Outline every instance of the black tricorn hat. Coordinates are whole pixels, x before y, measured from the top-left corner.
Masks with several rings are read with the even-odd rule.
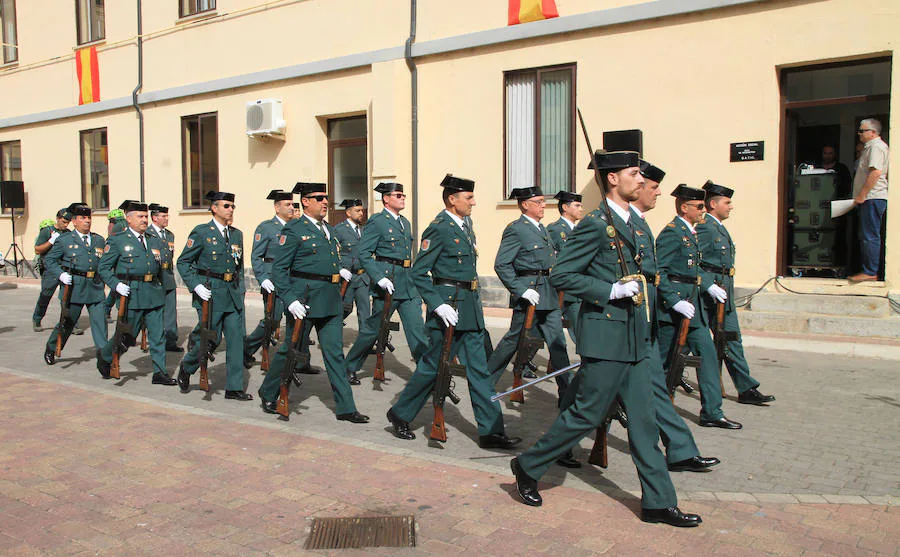
[[[566,191],[560,191],[553,197],[561,203],[581,202],[583,198],[582,194],[578,194]]]
[[[443,188],[448,189],[454,192],[474,192],[475,182],[469,179],[457,177],[451,174],[447,174],[440,184]]]
[[[80,202],[70,204],[65,210],[71,217],[78,216],[91,216],[92,212],[90,207],[85,204]]]
[[[709,197],[718,196],[722,196],[730,198],[733,197],[734,190],[730,188],[713,183],[711,180],[707,180],[707,182],[701,188],[706,191]]]
[[[363,206],[363,203],[361,199],[345,199],[338,205],[347,209],[359,206]]]
[[[305,196],[315,193],[323,193],[327,192],[327,185],[324,183],[302,182],[297,182],[292,190],[294,194],[298,194]]]
[[[539,187],[525,187],[521,188],[515,188],[511,191],[509,195],[509,199],[526,200],[538,196],[543,196],[543,193]]]
[[[280,189],[274,189],[276,190],[271,190],[266,199],[272,200],[276,202],[284,200],[292,200],[294,195],[290,192],[286,192]]]
[[[63,208],[56,212],[56,218],[64,218],[67,220],[71,220],[72,215],[69,213],[68,208]]]
[[[706,192],[701,189],[693,188],[689,187],[685,184],[679,184],[671,194],[674,197],[685,200],[704,200],[706,196]]]
[[[118,208],[122,210],[126,213],[134,211],[148,211],[148,204],[133,200],[126,200],[122,202]]]
[[[644,160],[640,160],[640,171],[643,176],[648,179],[658,183],[661,183],[666,173],[661,169]]]
[[[382,182],[377,185],[374,189],[374,191],[379,193],[386,194],[395,191],[403,192],[404,188],[402,184],[394,182]]]
[[[148,206],[149,211],[154,214],[169,214],[169,208],[165,206],[160,205],[156,203],[150,203]]]
[[[235,202],[235,194],[226,192],[216,191],[211,191],[206,194],[205,198],[212,203],[216,201],[225,200],[223,201]]]
[[[598,170],[603,171],[618,171],[626,168],[639,166],[640,160],[639,153],[632,151],[620,151],[608,152],[601,150],[597,150],[594,155],[594,159],[588,164],[588,169],[594,169],[594,161],[598,162]]]

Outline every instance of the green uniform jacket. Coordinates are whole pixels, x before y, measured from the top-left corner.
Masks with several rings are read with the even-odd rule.
[[[734,282],[733,271],[735,263],[735,247],[730,235],[724,225],[713,217],[707,215],[704,222],[696,226],[701,250],[701,269],[705,276],[726,290],[728,297],[725,303],[726,311],[731,312],[735,310],[734,299]],[[710,296],[705,296],[703,301],[707,304],[714,307],[715,303]]]
[[[72,275],[71,304],[91,304],[105,300],[104,285],[98,272],[99,262],[104,253],[105,241],[99,234],[90,233],[91,243],[90,249],[85,245],[79,235],[71,230],[60,235],[50,250],[43,259],[46,271],[50,276],[58,278],[62,272],[67,272]],[[93,274],[92,278],[87,278],[84,274]],[[60,288],[60,300],[64,289]]]
[[[69,232],[69,228],[60,230],[53,225],[40,229],[35,241],[34,246],[36,247],[47,242],[50,238],[53,232],[56,231],[61,235]],[[41,275],[43,275],[46,265],[43,260],[49,254],[49,250],[44,256],[36,255],[34,264],[39,270]],[[58,275],[52,278],[52,282],[57,282]],[[51,249],[55,246],[55,242]]]
[[[272,269],[274,258],[275,249],[278,245],[279,238],[284,226],[275,216],[274,218],[261,222],[256,228],[251,253],[251,266],[257,281],[261,283],[266,280],[272,280]]]
[[[520,307],[520,297],[528,288],[538,292],[541,297],[535,310],[550,310],[559,309],[557,291],[550,285],[548,276],[528,275],[518,275],[523,271],[549,271],[556,263],[556,254],[546,230],[540,230],[524,216],[508,224],[503,233],[494,264],[495,273],[510,293],[509,308]]]
[[[369,218],[358,247],[358,258],[371,280],[370,288],[373,296],[380,298],[384,297],[384,292],[376,283],[382,278],[388,277],[394,285],[393,300],[403,300],[415,298],[418,294],[412,275],[411,267],[404,268],[399,265],[375,260],[374,255],[400,260],[412,260],[412,248],[414,240],[411,234],[411,223],[401,214],[399,218],[403,225],[403,231],[398,225],[397,220],[385,209]]]
[[[569,236],[574,230],[561,218],[547,226],[551,244],[558,255]],[[567,293],[564,293],[564,302],[568,302],[573,303],[579,301],[578,298]]]
[[[129,228],[125,231],[111,236],[107,241],[99,266],[99,272],[102,279],[113,291],[120,282],[128,285],[131,289],[129,296],[128,310],[151,309],[163,306],[165,301],[165,292],[162,284],[161,271],[162,253],[165,249],[157,238],[145,235],[147,246],[146,250]],[[151,276],[149,282],[142,279],[147,275]]]
[[[333,229],[329,227],[330,239],[304,214],[299,218],[291,220],[284,226],[274,253],[275,257],[272,270],[272,280],[286,308],[295,300],[310,306],[306,317],[313,318],[321,318],[342,314],[342,300],[340,294],[340,278],[338,273],[342,267],[340,247]],[[331,281],[320,280],[291,276],[291,270],[312,274],[332,277]]]
[[[174,273],[175,261],[174,255],[175,243],[175,237],[173,233],[167,229],[162,229],[160,236],[152,224],[147,227],[146,234],[158,239],[164,248],[162,254],[162,272],[164,291],[169,292],[176,288],[176,282]]]
[[[352,272],[354,276],[349,287],[351,288],[361,285],[360,284],[368,286],[371,280],[365,272],[360,273],[363,267],[359,258],[358,247],[360,240],[347,219],[335,226],[331,229],[338,239],[344,267]],[[359,226],[361,237],[364,232],[364,228]]]
[[[243,243],[241,231],[229,226],[229,246],[212,219],[207,223],[196,226],[191,232],[177,264],[178,271],[189,290],[193,291],[198,284],[208,284],[211,291],[214,310],[218,312],[225,312],[232,309],[243,312],[245,288],[243,273]],[[222,274],[231,274],[233,278],[231,282],[197,273],[202,270]],[[203,302],[194,294],[193,305],[198,308]]]
[[[429,328],[441,328],[441,319],[430,318],[434,310],[442,304],[454,305],[459,313],[459,320],[455,331],[479,331],[484,329],[484,320],[480,293],[477,289],[473,291],[446,285],[435,285],[432,278],[441,278],[462,281],[477,281],[477,252],[473,239],[468,236],[445,211],[441,211],[423,232],[420,251],[412,269],[412,276],[416,289],[426,303],[429,318],[425,320]]]
[[[700,292],[709,286],[708,279],[704,277],[700,267],[701,252],[698,238],[681,218],[676,217],[664,227],[657,238],[656,245],[656,253],[660,277],[659,291],[660,301],[658,315],[660,323],[674,323],[679,314],[673,312],[672,307],[681,300],[685,300],[694,305],[695,313],[691,321],[691,328],[703,326],[707,326],[706,317],[700,304]],[[699,279],[700,285],[672,280],[670,275],[676,275]]]
[[[634,305],[631,299],[609,300],[613,285],[622,275],[614,240],[620,239],[629,275],[640,271],[634,260],[637,250],[627,225],[617,214],[613,213],[614,231],[610,230],[605,215],[599,209],[591,212],[577,225],[560,255],[550,277],[553,286],[578,297],[583,301],[576,324],[577,352],[584,357],[624,362],[636,362],[648,356],[651,327],[646,318],[646,307]]]

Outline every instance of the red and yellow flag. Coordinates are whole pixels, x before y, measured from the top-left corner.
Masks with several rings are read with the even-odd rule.
[[[98,60],[96,45],[91,47],[79,50],[75,52],[76,71],[79,87],[79,105],[96,102],[100,100],[100,86]]]
[[[508,25],[513,25],[546,19],[558,17],[558,12],[555,4],[555,0],[509,0]]]

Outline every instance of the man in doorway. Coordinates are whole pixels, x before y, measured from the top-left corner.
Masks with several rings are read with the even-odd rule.
[[[861,248],[861,271],[849,278],[850,282],[878,281],[883,243],[881,232],[887,205],[888,190],[889,148],[881,137],[882,125],[877,119],[868,118],[861,121],[857,133],[864,146],[863,152],[858,162],[853,183],[853,200],[859,211],[859,228]]]

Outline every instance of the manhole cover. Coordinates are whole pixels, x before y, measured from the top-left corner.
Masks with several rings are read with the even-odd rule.
[[[310,534],[305,543],[305,549],[331,549],[373,547],[415,547],[415,525],[414,516],[404,516],[359,517],[339,518],[314,518]]]

